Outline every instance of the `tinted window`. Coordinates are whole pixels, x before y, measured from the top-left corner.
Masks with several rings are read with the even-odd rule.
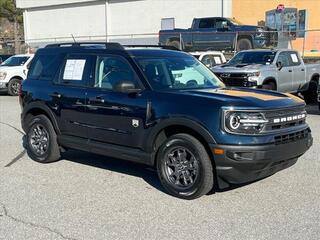
[[[222,19],[217,19],[215,25],[215,26],[217,29],[221,29],[225,27],[226,26],[228,26],[228,22],[226,20]]]
[[[130,81],[134,83],[138,88],[138,80],[135,73],[132,69],[130,65],[127,60],[119,56],[98,56],[96,61],[95,76],[95,82],[94,87],[99,88],[114,90],[117,84],[123,81]]]
[[[85,86],[92,75],[92,56],[76,55],[69,55],[65,60],[60,72],[59,83],[61,84],[73,86]]]
[[[247,51],[249,52],[240,52],[229,61],[228,64],[231,65],[257,64],[261,64],[265,65],[270,64],[272,63],[275,57],[276,53],[275,51],[271,51],[253,52]]]
[[[3,66],[23,66],[27,61],[30,57],[24,56],[26,57],[13,56],[9,58],[0,65]]]
[[[297,66],[301,64],[300,58],[297,54],[296,52],[288,52],[290,61],[290,64],[293,66]]]
[[[201,19],[199,23],[199,28],[214,28],[215,22],[215,20],[213,19],[208,18],[210,19]]]
[[[287,67],[290,66],[289,54],[286,52],[281,52],[278,57],[278,62],[282,62],[281,63],[283,67]]]
[[[57,71],[60,64],[61,60],[62,57],[58,55],[36,55],[36,57],[32,60],[28,76],[28,78],[36,79],[51,80],[55,75]]]
[[[223,83],[207,68],[193,57],[158,57],[154,58],[137,58],[138,63],[152,87],[156,90],[165,89],[189,89],[212,88],[224,87]]]

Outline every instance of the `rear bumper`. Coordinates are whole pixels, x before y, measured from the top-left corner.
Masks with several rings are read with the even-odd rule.
[[[254,181],[271,175],[279,171],[289,167],[296,163],[297,159],[307,151],[312,145],[313,139],[309,131],[306,137],[292,142],[277,145],[273,144],[253,146],[232,145],[211,145],[212,148],[218,148],[224,150],[222,155],[218,155],[214,154],[214,158],[216,166],[219,188],[224,188],[228,187],[232,184],[241,184]]]

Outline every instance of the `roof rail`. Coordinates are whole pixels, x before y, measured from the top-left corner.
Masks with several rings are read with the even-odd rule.
[[[49,48],[64,47],[92,47],[101,45],[107,49],[116,50],[124,50],[123,46],[121,44],[112,42],[68,42],[64,43],[47,44],[45,48]]]
[[[123,47],[132,48],[157,48],[170,50],[181,51],[181,50],[173,46],[161,45],[122,45]]]

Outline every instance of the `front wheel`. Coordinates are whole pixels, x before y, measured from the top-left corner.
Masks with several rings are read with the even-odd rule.
[[[59,146],[57,140],[57,136],[52,124],[50,120],[44,115],[40,115],[28,118],[26,138],[27,140],[27,147],[28,155],[34,160],[41,163],[48,163],[56,161],[60,159],[60,151]]]
[[[19,79],[13,78],[15,79],[10,80],[8,84],[8,94],[12,96],[18,96],[21,83],[21,80]]]
[[[309,87],[307,91],[303,93],[304,99],[307,104],[315,103],[317,101],[318,93],[318,83],[315,81],[311,81],[309,85]]]
[[[167,139],[160,148],[157,157],[157,169],[160,181],[167,192],[176,197],[189,200],[198,198],[208,193],[213,188],[214,180],[212,163],[206,150],[202,144],[197,139],[190,135],[186,134],[176,134]]]
[[[268,83],[264,83],[262,86],[262,89],[268,90],[272,90],[275,91],[276,90],[276,86],[274,82],[266,82]]]

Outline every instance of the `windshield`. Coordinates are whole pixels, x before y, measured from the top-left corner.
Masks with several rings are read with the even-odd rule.
[[[260,64],[267,65],[272,63],[275,57],[276,53],[275,51],[269,51],[255,52],[250,51],[246,52],[241,52],[239,53],[230,60],[227,64],[228,65],[243,65],[256,64]]]
[[[234,25],[243,25],[241,22],[233,18],[228,18],[229,21]]]
[[[22,66],[26,63],[29,58],[29,57],[26,56],[24,57],[13,56],[9,58],[0,65],[3,66]]]
[[[210,88],[214,88],[225,87],[223,83],[207,68],[201,63],[193,57],[155,57],[150,58],[140,57],[137,60],[138,64],[143,71],[153,89],[157,90],[168,89],[191,89]]]

